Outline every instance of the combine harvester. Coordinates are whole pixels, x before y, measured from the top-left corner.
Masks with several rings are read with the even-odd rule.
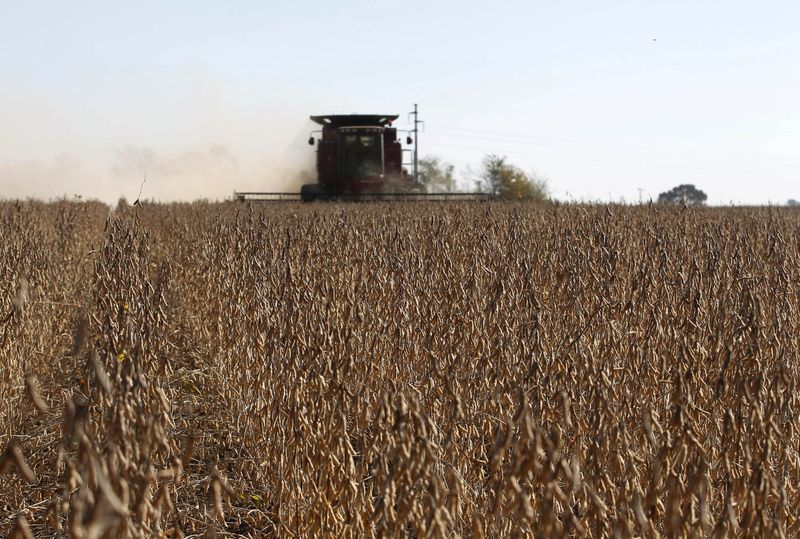
[[[397,119],[398,115],[340,115],[310,116],[313,121],[322,126],[321,130],[313,131],[308,144],[317,146],[317,163],[318,179],[317,183],[303,185],[300,193],[254,192],[234,192],[236,201],[286,201],[299,200],[306,202],[325,200],[365,201],[370,200],[488,200],[491,195],[484,193],[426,193],[426,187],[405,171],[403,160],[404,151],[397,137],[397,129],[392,126],[392,122]],[[406,139],[409,145],[413,142],[410,136]],[[414,149],[414,166],[417,153]],[[315,137],[316,132],[320,134],[320,138]]]

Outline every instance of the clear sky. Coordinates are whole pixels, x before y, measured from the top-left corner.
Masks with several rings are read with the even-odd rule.
[[[693,183],[708,193],[710,203],[781,203],[800,196],[800,4],[795,1],[534,1],[502,2],[435,1],[359,2],[349,0],[284,2],[254,1],[27,2],[0,0],[0,197],[79,195],[114,201],[121,195],[134,200],[147,171],[142,196],[161,200],[228,197],[234,189],[293,190],[303,174],[313,174],[313,149],[304,144],[312,127],[310,114],[349,113],[406,113],[418,102],[426,131],[420,135],[421,155],[436,155],[454,164],[460,176],[478,168],[485,153],[505,154],[512,163],[547,177],[554,197],[566,200],[645,200],[680,183]]]

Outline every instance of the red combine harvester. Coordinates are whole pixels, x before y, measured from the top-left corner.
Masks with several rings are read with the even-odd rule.
[[[317,159],[318,183],[302,185],[301,200],[308,201],[320,198],[363,197],[371,195],[395,193],[424,193],[425,189],[403,170],[403,150],[397,136],[397,129],[392,126],[392,122],[397,119],[398,115],[330,115],[326,116],[310,116],[313,121],[322,126],[321,137],[317,142]],[[309,140],[310,145],[316,144],[313,135]]]
[[[257,200],[268,201],[299,200],[306,202],[318,200],[410,200],[477,199],[488,198],[488,195],[473,193],[426,193],[425,187],[408,174],[403,166],[403,150],[392,122],[397,119],[398,115],[338,115],[311,116],[311,120],[323,127],[312,133],[308,144],[317,146],[318,183],[303,185],[300,193],[236,192],[235,197],[238,201]],[[409,136],[406,143],[411,144],[413,140]],[[319,139],[313,133],[320,134]]]

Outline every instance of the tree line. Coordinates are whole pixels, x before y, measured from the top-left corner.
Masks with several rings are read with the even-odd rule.
[[[468,181],[474,184],[474,190],[483,193],[488,193],[499,199],[510,200],[526,200],[543,202],[549,199],[549,192],[547,180],[534,172],[527,172],[509,162],[506,157],[488,153],[482,160],[480,168],[477,172],[467,171]],[[459,192],[459,186],[454,173],[454,166],[442,160],[436,156],[429,156],[419,160],[419,179],[426,187],[429,192]]]
[[[474,191],[492,194],[496,199],[509,200],[525,200],[543,202],[550,199],[548,180],[534,172],[526,172],[508,161],[506,157],[494,154],[487,154],[483,159],[477,171],[467,170],[465,175],[468,182],[472,183]],[[418,164],[419,179],[429,192],[456,192],[460,190],[453,165],[444,161],[437,156],[428,156],[421,159]],[[682,184],[659,194],[657,204],[673,205],[704,206],[708,198],[706,193],[692,184]],[[794,205],[797,201],[792,200],[787,204]]]

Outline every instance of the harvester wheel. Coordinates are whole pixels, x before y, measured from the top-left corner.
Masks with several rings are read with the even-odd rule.
[[[316,200],[320,200],[325,198],[325,192],[323,188],[318,184],[306,184],[301,187],[301,202],[312,202]]]

